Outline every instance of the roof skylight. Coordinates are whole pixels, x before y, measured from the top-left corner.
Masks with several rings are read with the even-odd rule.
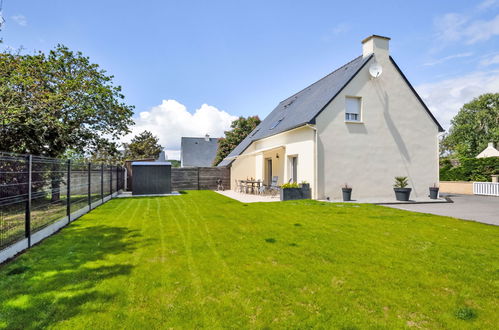
[[[280,123],[284,118],[284,117],[280,119],[273,123],[271,127],[269,129],[271,130],[278,126]]]

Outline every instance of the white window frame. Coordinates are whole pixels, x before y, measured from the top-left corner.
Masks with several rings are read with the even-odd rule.
[[[291,180],[291,182],[298,182],[298,169],[299,163],[298,154],[294,154],[292,155],[288,155],[288,165],[289,163],[288,172],[289,176],[288,177],[288,181]],[[293,163],[293,159],[296,158],[296,178],[294,178],[294,177],[293,168],[294,170]],[[293,179],[297,180],[295,181],[293,181]]]
[[[346,96],[345,99],[345,122],[350,123],[362,123],[362,111],[363,113],[362,97],[356,96]],[[347,101],[349,99],[357,99],[359,103],[359,112],[358,114],[351,112],[347,112],[348,110]]]

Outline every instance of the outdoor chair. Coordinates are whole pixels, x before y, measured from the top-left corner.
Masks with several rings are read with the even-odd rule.
[[[260,195],[264,195],[266,194],[268,190],[266,186],[262,184],[259,188],[258,190],[258,194]]]
[[[278,176],[274,176],[272,179],[271,184],[269,187],[269,189],[272,195],[274,196],[280,192],[280,188],[277,183],[278,181]]]
[[[223,183],[221,179],[217,179],[217,191],[224,191],[224,188]]]

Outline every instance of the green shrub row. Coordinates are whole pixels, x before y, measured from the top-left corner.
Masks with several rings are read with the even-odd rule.
[[[495,174],[499,174],[499,157],[489,157],[487,158],[471,158],[461,159],[458,165],[453,165],[449,159],[442,159],[440,163],[440,181],[474,181],[491,182],[491,175]]]

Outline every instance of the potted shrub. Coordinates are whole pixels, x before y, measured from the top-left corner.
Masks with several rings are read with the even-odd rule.
[[[303,189],[310,189],[310,184],[306,181],[302,181],[300,185]]]
[[[430,199],[438,199],[438,196],[439,188],[435,182],[432,187],[429,187],[430,195],[429,194]]]
[[[394,192],[395,192],[396,200],[399,201],[408,201],[412,190],[411,188],[407,188],[408,184],[408,178],[406,177],[395,177]]]
[[[302,190],[297,183],[286,183],[281,186],[280,195],[280,199],[281,201],[292,200],[302,199],[302,195],[301,190]]]
[[[345,182],[345,184],[342,188],[342,193],[343,201],[351,201],[351,199],[352,187],[348,186]]]

